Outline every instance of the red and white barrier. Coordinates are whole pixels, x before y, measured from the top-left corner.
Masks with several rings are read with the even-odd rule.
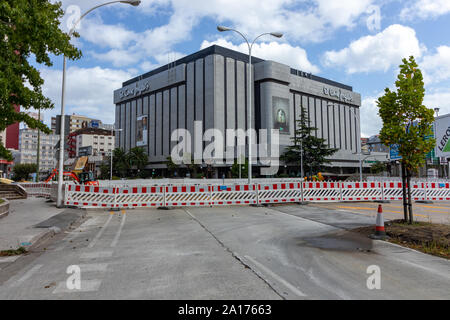
[[[383,195],[382,191],[381,184],[377,182],[345,182],[340,184],[342,185],[341,189],[341,201],[376,201],[383,200]]]
[[[336,202],[341,201],[341,183],[335,182],[303,182],[303,200],[307,202]]]
[[[191,206],[207,206],[211,205],[211,186],[172,186],[168,187],[163,187],[165,190],[165,196],[163,200],[164,202],[163,206],[166,207]]]
[[[211,190],[211,194],[210,201],[212,206],[231,205],[243,205],[258,204],[256,185],[245,185],[223,186],[219,186],[210,186]]]
[[[25,189],[28,195],[28,196],[41,197],[50,198],[51,196],[52,184],[50,183],[20,183],[19,185]]]
[[[224,186],[214,185],[147,186],[131,187],[103,187],[66,185],[65,192],[65,204],[71,206],[85,207],[122,208],[149,207],[178,207],[201,206],[241,205],[288,203],[303,202],[323,202],[397,200],[402,200],[402,184],[397,182],[298,182],[294,183],[278,183]],[[450,201],[450,183],[412,183],[412,200]]]
[[[427,184],[426,193],[426,199],[432,201],[450,201],[450,183],[429,183]]]
[[[279,203],[283,203],[302,202],[302,183],[276,183],[274,184],[259,184],[254,188],[258,190],[257,195],[258,204]]]

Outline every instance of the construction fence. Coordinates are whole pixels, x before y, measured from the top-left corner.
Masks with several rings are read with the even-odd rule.
[[[295,183],[266,183],[234,185],[177,185],[165,186],[161,185],[124,187],[100,187],[69,184],[65,186],[65,195],[64,199],[65,205],[83,208],[125,208],[166,207],[211,206],[268,204],[285,203],[312,202],[348,202],[371,201],[387,201],[402,200],[402,182],[297,182]],[[450,201],[450,183],[413,183],[411,198],[415,201]]]

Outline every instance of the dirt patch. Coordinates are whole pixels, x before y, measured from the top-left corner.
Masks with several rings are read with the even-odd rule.
[[[14,256],[23,254],[27,253],[27,250],[25,248],[21,247],[20,248],[13,250],[8,250],[0,251],[0,257],[9,256]]]
[[[411,224],[404,223],[403,220],[396,220],[385,223],[386,234],[390,237],[387,241],[418,250],[422,252],[445,258],[450,260],[450,226],[448,225],[427,223],[423,222],[418,222]],[[352,231],[369,236],[374,233],[374,227],[364,227],[352,230]]]

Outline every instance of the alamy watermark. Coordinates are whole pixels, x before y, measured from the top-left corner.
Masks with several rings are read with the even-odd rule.
[[[72,265],[67,268],[66,273],[70,275],[67,279],[66,282],[66,286],[68,290],[81,290],[81,268],[77,265]]]
[[[368,278],[366,282],[367,288],[370,290],[380,290],[381,288],[381,268],[376,265],[372,265],[367,268],[367,269],[366,273],[371,275]]]
[[[67,7],[65,14],[67,15],[66,26],[69,31],[73,28],[80,29],[81,27],[81,20],[80,22],[81,14],[81,9],[79,6],[75,5],[71,5]]]
[[[174,163],[178,165],[185,164],[185,165],[205,163],[209,165],[231,165],[235,163],[236,159],[238,164],[243,164],[247,145],[251,136],[251,163],[261,166],[261,175],[273,175],[277,173],[279,168],[279,153],[280,149],[279,136],[279,130],[271,129],[272,130],[261,129],[257,132],[254,128],[246,131],[242,129],[226,129],[225,133],[221,130],[214,128],[209,129],[203,132],[203,125],[202,121],[195,121],[193,135],[188,129],[177,129],[172,132],[171,141],[177,143],[173,148],[171,152],[171,158]]]

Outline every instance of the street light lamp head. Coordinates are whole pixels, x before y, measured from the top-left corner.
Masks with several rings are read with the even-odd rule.
[[[217,26],[217,30],[220,32],[230,31],[231,29],[227,27],[223,26]]]
[[[434,109],[434,110],[436,114],[437,117],[438,115],[440,110],[441,109],[437,107],[435,108]]]
[[[119,2],[129,4],[133,6],[139,6],[141,2],[140,0],[130,0],[128,1],[121,1]]]
[[[281,38],[283,37],[283,33],[277,32],[273,32],[271,33],[270,34],[270,35],[275,37],[277,38]]]

